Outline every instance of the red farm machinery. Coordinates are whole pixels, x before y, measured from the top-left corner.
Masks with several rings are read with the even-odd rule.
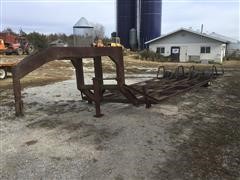
[[[34,51],[34,47],[29,42],[26,38],[26,37],[16,35],[12,33],[8,32],[2,32],[1,34],[0,32],[0,37],[1,43],[2,41],[4,45],[1,45],[2,49],[0,49],[1,52],[8,55],[14,54],[21,55],[26,54],[30,54]]]

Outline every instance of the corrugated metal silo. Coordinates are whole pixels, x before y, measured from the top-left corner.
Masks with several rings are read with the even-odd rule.
[[[132,0],[117,0],[116,4],[117,6],[117,34],[120,38],[121,40],[121,44],[122,44],[127,48],[129,48],[130,47],[129,42],[129,30],[136,27],[136,1]]]
[[[161,35],[161,26],[162,8],[162,0],[141,0],[141,6],[140,14],[141,12],[140,35],[140,39],[141,49],[144,48],[144,43]]]
[[[92,43],[94,38],[93,35],[93,29],[94,27],[90,25],[88,21],[83,16],[73,27],[74,42],[74,46],[79,47],[90,47]]]

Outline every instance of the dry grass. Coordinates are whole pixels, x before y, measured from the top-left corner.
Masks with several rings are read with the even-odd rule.
[[[71,64],[67,62],[58,61],[54,61],[44,65],[38,69],[32,72],[26,76],[21,80],[22,85],[23,89],[24,87],[35,86],[40,86],[56,82],[67,80],[71,78],[73,74],[72,66]],[[11,75],[12,74],[8,73],[8,78],[0,81],[0,85],[1,89],[7,89],[12,87],[12,80]]]
[[[40,86],[56,82],[67,80],[71,78],[74,74],[73,67],[70,62],[57,61],[53,61],[44,65],[38,69],[29,74],[22,79],[22,87],[36,86]],[[130,54],[130,55],[124,57],[125,73],[129,74],[146,73],[152,73],[156,71],[159,66],[164,66],[168,69],[174,69],[178,66],[182,65],[186,67],[194,66],[199,69],[209,68],[213,65],[200,64],[192,63],[178,63],[162,62],[164,63],[158,62],[148,61],[136,59],[134,55]],[[115,73],[116,69],[115,64],[107,57],[103,57],[103,73]],[[240,61],[225,61],[223,65],[225,69],[240,68]],[[12,88],[12,83],[11,76],[9,73],[9,78],[4,80],[0,80],[0,85],[1,89]],[[1,60],[8,61],[17,61],[24,58],[26,56],[0,56]],[[88,72],[93,72],[93,59],[84,59],[84,67],[88,68]],[[151,69],[151,71],[147,70]]]

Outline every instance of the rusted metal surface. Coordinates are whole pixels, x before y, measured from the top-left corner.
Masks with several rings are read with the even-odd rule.
[[[125,82],[124,66],[123,61],[122,48],[116,48],[106,47],[102,48],[84,47],[81,48],[77,47],[53,47],[27,57],[15,66],[12,71],[13,75],[13,87],[15,99],[15,105],[16,115],[19,116],[23,115],[23,103],[21,95],[21,88],[20,79],[29,73],[35,70],[45,64],[51,61],[56,60],[64,60],[69,59],[72,63],[76,70],[76,74],[77,86],[80,91],[84,99],[88,100],[89,103],[94,102],[96,107],[96,117],[100,117],[102,115],[100,109],[100,103],[102,99],[103,94],[103,90],[110,88],[111,89],[121,89]],[[107,56],[116,64],[116,69],[117,85],[104,86],[103,81],[101,56]],[[85,85],[84,80],[83,66],[82,62],[82,58],[94,58],[94,68],[95,76],[93,80],[93,85]],[[124,94],[128,96],[129,91]]]
[[[101,112],[100,106],[102,101],[111,102],[131,103],[136,106],[140,104],[145,104],[146,108],[150,108],[152,104],[160,103],[162,101],[168,98],[187,91],[193,88],[204,86],[207,86],[212,79],[219,75],[224,73],[223,68],[221,72],[217,70],[216,66],[213,66],[210,71],[197,71],[194,65],[187,70],[182,66],[177,67],[174,71],[169,71],[163,66],[158,67],[157,77],[142,82],[129,85],[125,85],[125,80],[123,56],[121,48],[114,48],[108,47],[100,48],[88,47],[84,48],[76,47],[52,47],[36,54],[29,56],[24,59],[13,68],[13,87],[15,99],[15,108],[17,116],[21,116],[24,114],[23,109],[23,103],[21,95],[21,85],[20,80],[26,75],[44,64],[54,60],[63,60],[70,59],[76,71],[77,88],[81,91],[82,99],[87,101],[90,103],[94,103],[96,111],[95,117],[100,117],[104,115]],[[112,84],[104,85],[102,65],[102,56],[108,56],[116,64],[116,80],[117,84]],[[93,58],[94,62],[94,76],[92,85],[86,85],[84,79],[83,65],[82,58]]]
[[[193,66],[189,68],[185,68],[182,66],[177,67],[174,71],[165,70],[167,69],[163,66],[159,66],[157,73],[157,77],[149,80],[129,85],[124,85],[122,89],[128,90],[133,97],[131,97],[135,100],[135,104],[145,104],[146,108],[150,108],[152,104],[156,104],[166,99],[176,95],[190,90],[194,88],[204,87],[208,86],[213,79],[220,75],[224,74],[223,67],[222,71],[218,71],[216,66],[212,66],[209,70],[202,71],[198,70]],[[116,100],[117,97],[121,97],[124,103],[124,97],[116,91],[112,91],[112,95],[111,93],[104,97],[106,101]],[[160,77],[160,73],[162,69],[161,79]],[[118,101],[121,102],[120,98]]]

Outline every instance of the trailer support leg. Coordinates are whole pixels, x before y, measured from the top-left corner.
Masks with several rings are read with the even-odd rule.
[[[101,101],[101,97],[102,97],[100,85],[99,80],[97,78],[93,78],[93,84],[94,94],[94,98],[96,113],[95,117],[101,117],[104,115],[102,114],[101,113],[100,105]]]
[[[147,106],[144,106],[148,109],[151,108],[151,103],[147,96],[147,91],[146,86],[144,86],[142,87],[143,91],[145,104]]]
[[[23,116],[23,102],[21,98],[21,89],[20,80],[15,78],[13,78],[13,87],[15,102],[15,108],[16,116]]]

